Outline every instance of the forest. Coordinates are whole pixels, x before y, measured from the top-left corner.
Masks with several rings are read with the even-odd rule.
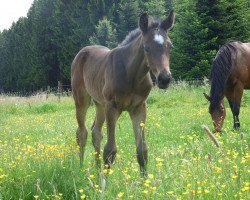
[[[176,14],[176,20],[174,28],[168,33],[174,46],[171,55],[171,71],[175,79],[188,80],[209,78],[212,61],[220,46],[227,42],[236,40],[243,42],[250,42],[250,4],[249,0],[34,0],[34,1],[28,12],[27,17],[21,17],[17,22],[13,23],[10,29],[0,32],[0,92],[23,91],[34,91],[48,86],[55,87],[59,80],[66,87],[70,87],[70,66],[73,59],[77,53],[82,47],[93,44],[98,44],[113,48],[123,41],[126,35],[138,26],[138,19],[141,14],[145,12],[159,19],[163,19],[171,9],[174,9]]]

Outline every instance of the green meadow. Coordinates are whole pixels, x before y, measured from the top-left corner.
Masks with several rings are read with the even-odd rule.
[[[165,91],[154,88],[147,99],[148,111],[147,119],[145,126],[149,155],[148,166],[148,179],[144,180],[140,176],[135,153],[135,143],[130,119],[126,111],[120,116],[116,129],[116,137],[118,148],[117,157],[109,173],[105,170],[100,171],[106,178],[106,189],[102,190],[94,158],[94,149],[92,145],[90,128],[93,122],[95,111],[94,105],[89,108],[86,122],[89,132],[84,164],[81,168],[79,164],[78,151],[75,138],[76,122],[74,104],[72,97],[62,97],[60,104],[52,94],[47,100],[43,95],[37,95],[29,98],[21,97],[0,96],[0,199],[6,200],[13,199],[107,199],[201,199],[250,199],[250,155],[249,151],[250,137],[250,91],[245,91],[240,114],[241,129],[234,132],[232,114],[226,102],[227,114],[224,125],[223,132],[214,134],[220,143],[220,148],[216,147],[207,134],[202,130],[201,125],[205,124],[212,130],[212,123],[208,110],[208,103],[203,96],[203,92],[209,93],[209,86],[191,86],[184,82],[172,85]],[[102,144],[102,148],[107,140],[105,133]],[[106,132],[106,125],[102,131]]]

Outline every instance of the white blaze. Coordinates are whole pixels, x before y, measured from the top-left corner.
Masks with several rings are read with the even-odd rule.
[[[163,36],[159,34],[155,34],[154,39],[154,41],[161,45],[163,45],[164,41],[164,40]]]

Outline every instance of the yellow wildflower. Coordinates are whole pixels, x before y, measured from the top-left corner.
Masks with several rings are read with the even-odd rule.
[[[156,187],[154,187],[150,188],[154,191],[156,191]]]
[[[152,174],[148,174],[148,178],[151,179],[155,178],[154,177],[154,175]]]
[[[79,192],[82,193],[83,193],[83,189],[80,189]]]
[[[145,125],[145,123],[141,122],[140,125],[142,127],[146,126]]]
[[[236,175],[233,175],[232,178],[235,179],[239,176]]]
[[[143,190],[142,193],[147,194],[148,194],[148,190]]]
[[[162,162],[165,161],[161,158],[157,157],[156,160],[158,162]]]
[[[0,180],[4,178],[5,177],[6,177],[8,176],[4,174],[0,176]]]
[[[162,161],[161,163],[160,161],[158,164],[157,162],[157,167],[162,167],[163,165]]]
[[[210,191],[206,189],[204,190],[205,194],[211,193],[210,192]]]
[[[93,175],[91,174],[88,176],[92,179],[96,176]]]
[[[120,194],[119,192],[117,196],[120,198],[124,195],[124,192],[120,192]]]

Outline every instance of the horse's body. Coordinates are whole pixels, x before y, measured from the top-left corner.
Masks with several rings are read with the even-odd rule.
[[[134,76],[138,68],[136,69],[126,70],[130,67],[125,65],[127,57],[121,56],[123,54],[126,47],[121,47],[111,50],[105,47],[99,46],[89,46],[82,49],[77,56],[76,59],[85,57],[83,61],[84,63],[83,65],[73,64],[72,69],[77,76],[80,71],[79,77],[81,73],[81,78],[84,83],[85,89],[89,96],[91,96],[95,102],[103,106],[104,106],[106,101],[113,101],[124,110],[128,111],[141,103],[146,99],[152,86],[152,82],[146,70],[144,74],[140,74],[141,77]],[[141,60],[141,63],[138,63],[138,66],[145,65],[145,60]],[[135,55],[135,57],[130,60],[131,62],[138,57],[143,55]],[[112,62],[119,63],[116,65],[112,65]],[[85,69],[89,66],[92,66],[87,69]],[[73,80],[76,77],[72,76]]]
[[[243,93],[243,89],[250,89],[250,43],[230,42],[221,47],[216,56],[213,62],[211,74],[211,86],[210,97],[207,95],[205,95],[210,102],[209,111],[212,117],[215,129],[215,131],[220,131],[222,127],[226,112],[223,100],[224,96],[227,98],[234,117],[234,128],[238,129],[240,126],[239,117],[241,100]]]
[[[143,173],[146,171],[147,155],[147,148],[144,135],[144,129],[139,126],[141,122],[145,123],[146,117],[146,99],[152,87],[152,82],[149,73],[150,68],[156,77],[160,88],[166,88],[170,82],[171,76],[169,69],[169,49],[171,44],[166,32],[173,25],[174,15],[172,11],[167,19],[161,23],[151,21],[146,14],[141,16],[139,23],[140,28],[131,33],[120,46],[112,50],[102,46],[89,46],[82,49],[76,56],[72,64],[71,69],[72,89],[76,107],[76,116],[78,124],[77,135],[77,140],[80,147],[80,160],[83,161],[84,153],[84,149],[87,137],[87,131],[85,124],[86,112],[89,106],[91,97],[96,105],[96,115],[92,130],[92,140],[96,153],[96,158],[98,165],[102,135],[102,126],[105,120],[107,124],[107,142],[103,153],[105,164],[109,165],[113,162],[117,151],[115,139],[115,124],[122,111],[128,111],[132,121],[135,135],[137,151],[137,158]]]

